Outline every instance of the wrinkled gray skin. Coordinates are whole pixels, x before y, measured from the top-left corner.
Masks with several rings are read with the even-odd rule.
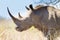
[[[20,20],[18,19],[11,15],[11,14],[8,8],[7,9],[10,16],[13,20],[14,22],[17,26],[16,30],[21,31],[29,29],[33,24],[35,27],[36,28],[47,34],[48,32],[48,31],[52,30],[52,32],[55,32],[53,30],[59,29],[58,30],[60,29],[60,10],[53,8],[55,7],[47,6],[36,6],[34,9],[32,5],[29,5],[29,9],[27,6],[26,9],[31,12],[28,14],[30,14],[29,17],[25,18],[27,19],[22,20]],[[19,15],[20,19],[22,18],[20,15],[19,13]]]

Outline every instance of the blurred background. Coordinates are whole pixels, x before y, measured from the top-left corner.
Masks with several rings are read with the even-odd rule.
[[[0,18],[4,18],[9,19],[10,18],[7,11],[7,6],[9,8],[11,12],[14,16],[19,16],[17,15],[19,11],[20,12],[22,13],[20,14],[25,16],[25,10],[26,12],[25,6],[28,6],[29,4],[33,4],[33,1],[31,0],[0,0]]]
[[[18,16],[18,12],[20,12],[22,16],[26,16],[26,11],[25,6],[30,6],[28,5],[33,4],[33,6],[40,5],[45,5],[54,6],[56,8],[60,9],[60,0],[0,0],[0,20],[1,18],[4,19],[2,18],[9,19],[10,17],[7,11],[7,6],[9,8],[11,13],[15,16],[17,17]]]
[[[25,35],[26,36],[28,34],[29,37],[30,37],[31,32],[30,31],[32,30],[29,31],[27,31],[30,32],[30,34],[26,32],[23,32],[21,36],[20,33],[17,35],[17,34],[14,34],[18,32],[13,31],[13,30],[16,26],[11,19],[7,11],[7,6],[9,9],[12,15],[14,15],[15,17],[18,17],[18,12],[20,12],[21,15],[24,17],[27,16],[28,13],[26,12],[27,11],[25,7],[26,6],[29,7],[30,4],[32,4],[34,8],[35,6],[37,6],[37,5],[52,6],[55,7],[56,9],[60,9],[60,0],[0,0],[0,40],[5,40],[4,38],[6,37],[7,38],[7,40],[9,40],[8,37],[12,37],[12,38],[15,37],[13,40],[17,40],[15,38],[18,38],[23,35],[24,36]],[[36,36],[33,36],[33,37],[36,37],[37,36],[39,38],[39,34],[38,33],[40,33],[40,31],[36,32],[36,30],[34,30],[34,32],[33,31],[31,36],[36,34],[35,33],[37,34]],[[25,35],[25,33],[27,33],[27,34]],[[6,36],[8,34],[8,36]],[[18,36],[19,34],[20,36]],[[34,28],[34,27],[31,27]],[[8,30],[6,31],[6,30]],[[9,34],[9,33],[11,33]],[[5,33],[4,33],[5,32]],[[34,33],[35,32],[35,33]],[[41,34],[40,34],[41,35]],[[37,36],[38,35],[38,36]],[[13,36],[13,37],[12,36]],[[28,38],[28,37],[27,37]],[[44,39],[44,38],[43,38]],[[39,39],[40,40],[40,39]],[[59,40],[60,40],[60,39]]]
[[[8,26],[10,27],[12,24],[13,23],[14,24],[9,15],[7,11],[7,7],[8,7],[12,15],[15,15],[13,16],[18,17],[18,12],[20,12],[20,14],[24,17],[28,15],[26,14],[28,14],[26,9],[25,6],[29,7],[30,4],[34,5],[32,6],[34,7],[38,5],[51,6],[56,7],[54,8],[60,9],[60,0],[0,0],[0,27],[5,26],[5,27]],[[11,21],[12,21],[12,22],[11,23]],[[7,23],[6,24],[6,22],[7,22]]]
[[[17,27],[16,26],[11,19],[7,11],[7,7],[8,7],[12,15],[15,15],[13,16],[18,17],[18,12],[20,12],[20,14],[24,17],[28,15],[26,14],[28,14],[26,9],[25,6],[29,7],[30,4],[34,5],[32,6],[34,7],[38,5],[51,6],[56,7],[54,8],[60,9],[60,0],[0,0],[0,26],[1,28],[2,26],[1,31],[3,27],[4,28],[8,27],[9,28],[13,26],[13,27]]]

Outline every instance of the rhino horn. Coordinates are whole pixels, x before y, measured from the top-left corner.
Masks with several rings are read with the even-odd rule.
[[[24,7],[28,10],[31,10],[26,6]]]
[[[35,10],[34,9],[32,5],[31,3],[29,6],[31,10]]]
[[[19,25],[21,22],[22,21],[18,19],[13,16],[10,12],[8,7],[7,6],[7,10],[10,16],[14,22],[17,26],[21,26]]]
[[[24,18],[19,14],[21,13],[18,13],[19,17],[20,18]]]

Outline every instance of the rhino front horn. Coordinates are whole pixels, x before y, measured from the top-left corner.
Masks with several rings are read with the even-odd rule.
[[[19,25],[21,22],[21,21],[13,16],[10,12],[8,7],[7,6],[7,10],[10,16],[14,22],[17,26],[21,26]]]
[[[7,10],[9,14],[12,19],[16,19],[10,12],[8,7],[7,6]]]

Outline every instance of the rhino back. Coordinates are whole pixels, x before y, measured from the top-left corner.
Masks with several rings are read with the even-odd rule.
[[[48,13],[44,13],[42,19],[41,20],[42,24],[46,26],[46,27],[53,28],[60,28],[60,11],[59,13],[60,10],[58,10],[52,7],[47,7],[47,9]]]

